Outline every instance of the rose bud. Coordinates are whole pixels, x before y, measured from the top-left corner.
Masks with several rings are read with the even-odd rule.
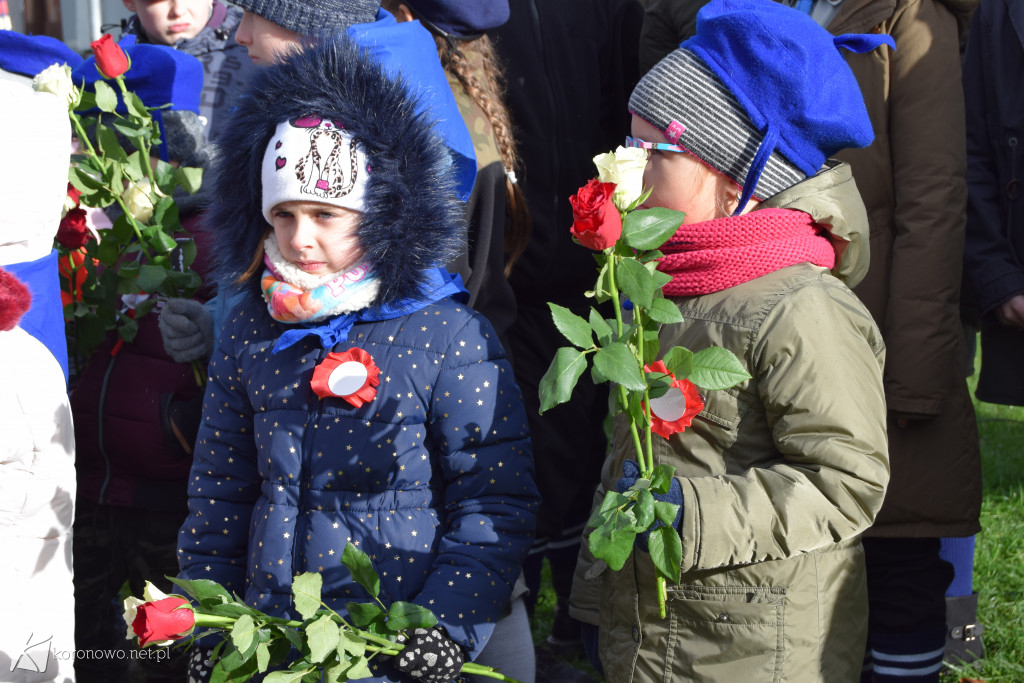
[[[130,597],[124,600],[125,611],[123,616],[128,628],[127,638],[137,636],[141,647],[153,644],[160,646],[165,646],[190,634],[195,625],[195,613],[187,600],[176,595],[153,601],[143,601]]]
[[[572,205],[574,222],[571,231],[581,244],[593,250],[599,251],[611,247],[618,241],[622,231],[622,221],[621,216],[612,199],[616,186],[612,183],[602,183],[596,179],[592,179],[569,200]]]
[[[73,208],[60,221],[56,237],[59,244],[69,250],[73,251],[85,245],[89,241],[90,233],[87,223],[85,210],[81,208]]]
[[[110,34],[105,34],[99,39],[91,43],[91,47],[94,53],[96,66],[101,75],[107,79],[112,79],[125,73],[130,67],[129,59],[120,46],[114,42]]]

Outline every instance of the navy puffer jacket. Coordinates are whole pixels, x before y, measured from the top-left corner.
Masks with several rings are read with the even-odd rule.
[[[450,156],[426,115],[419,114],[404,85],[391,79],[346,42],[326,40],[257,75],[221,139],[214,166],[208,222],[216,238],[221,288],[236,284],[269,227],[261,215],[261,161],[278,121],[316,114],[342,123],[366,150],[370,172],[357,236],[381,286],[376,299],[340,342],[309,334],[290,345],[277,343],[283,333],[305,327],[274,322],[259,291],[258,276],[242,276],[241,292],[220,333],[209,367],[210,376],[189,484],[189,515],[180,532],[179,561],[182,578],[216,580],[260,610],[276,615],[291,614],[291,581],[296,573],[321,572],[325,602],[343,613],[346,602],[369,600],[340,561],[346,542],[368,553],[380,577],[383,601],[408,600],[432,609],[442,626],[473,655],[478,652],[501,616],[532,540],[538,502],[525,410],[510,366],[488,320],[454,299],[429,295],[435,265],[448,261],[464,231],[465,212],[456,197]],[[309,384],[315,368],[331,351],[342,352],[357,346],[381,369],[375,398],[357,409],[340,397],[319,398]]]

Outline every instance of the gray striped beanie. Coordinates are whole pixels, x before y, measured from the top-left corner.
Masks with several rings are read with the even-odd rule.
[[[684,48],[678,48],[663,59],[642,78],[632,93],[629,103],[629,111],[662,131],[673,144],[678,144],[712,168],[724,174],[742,187],[764,136],[755,126],[736,98],[700,59]],[[784,190],[807,177],[805,173],[775,150],[769,158],[753,192],[755,198],[764,199]]]
[[[344,29],[354,24],[375,22],[381,0],[231,0],[232,3],[269,21],[304,36],[314,36],[324,32]]]

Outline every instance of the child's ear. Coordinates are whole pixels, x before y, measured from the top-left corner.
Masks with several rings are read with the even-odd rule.
[[[122,0],[124,7],[130,12],[135,13],[137,12],[137,8],[135,0]]]

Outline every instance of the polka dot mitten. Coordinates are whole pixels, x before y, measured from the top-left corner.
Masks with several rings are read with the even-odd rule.
[[[398,669],[428,683],[444,683],[454,680],[458,677],[465,659],[460,645],[448,637],[442,629],[434,627],[429,629],[416,628],[408,637],[400,636],[398,642],[403,644],[404,648],[395,660]]]

